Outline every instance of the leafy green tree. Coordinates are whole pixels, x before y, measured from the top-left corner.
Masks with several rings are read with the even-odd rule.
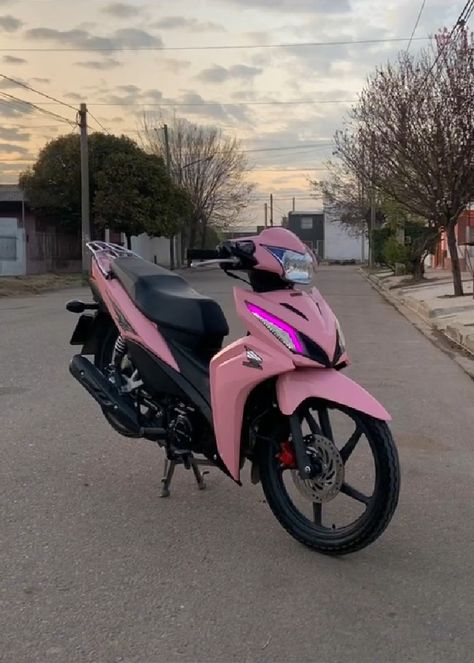
[[[93,228],[107,227],[125,233],[128,237],[145,232],[156,235],[167,235],[185,219],[187,208],[187,196],[170,180],[161,158],[145,153],[131,138],[95,133],[89,137],[89,155],[91,218]],[[42,149],[35,165],[20,176],[20,185],[24,188],[31,205],[40,217],[47,218],[71,228],[79,228],[81,216],[80,137],[72,134],[60,137],[50,142]]]

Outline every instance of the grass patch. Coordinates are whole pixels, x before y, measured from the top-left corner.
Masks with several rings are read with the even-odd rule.
[[[42,275],[18,276],[0,276],[0,297],[8,297],[39,294],[46,291],[55,290],[72,287],[78,287],[82,285],[82,274],[66,274],[62,275],[50,274],[44,274]]]

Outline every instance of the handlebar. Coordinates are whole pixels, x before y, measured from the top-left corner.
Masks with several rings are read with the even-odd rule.
[[[187,249],[187,256],[188,260],[208,260],[217,259],[221,256],[221,252],[217,250],[209,249]]]

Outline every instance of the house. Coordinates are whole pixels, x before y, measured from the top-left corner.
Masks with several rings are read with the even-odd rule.
[[[296,234],[303,242],[316,252],[316,253],[322,260],[325,256],[325,248],[324,244],[325,234],[324,214],[322,212],[308,211],[292,211],[288,213],[287,226],[289,230]]]
[[[0,186],[0,276],[12,276],[29,274],[81,272],[81,245],[80,234],[76,231],[69,231],[62,228],[58,228],[57,224],[37,219],[34,213],[30,208],[24,193],[18,185],[4,184]]]
[[[466,209],[461,215],[456,226],[455,231],[459,254],[461,271],[465,271],[474,268],[474,210]],[[436,252],[431,258],[431,267],[448,270],[451,270],[451,263],[447,241],[446,232],[441,235],[437,247]]]
[[[326,206],[324,211],[325,229],[325,258],[330,261],[354,261],[362,263],[367,261],[369,254],[368,238],[365,232],[350,232],[347,227],[341,222],[339,214],[333,210],[330,206]]]
[[[287,227],[316,252],[320,259],[328,261],[348,261],[365,262],[368,252],[368,242],[365,234],[351,234],[341,222],[339,217],[329,206],[322,211],[305,211],[299,212],[295,211],[289,212]]]

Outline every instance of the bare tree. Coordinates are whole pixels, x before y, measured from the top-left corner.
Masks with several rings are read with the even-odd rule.
[[[170,173],[175,182],[184,188],[190,198],[192,211],[186,229],[186,242],[188,247],[205,246],[209,227],[223,228],[235,222],[248,203],[253,186],[246,181],[247,161],[236,138],[225,137],[219,128],[196,125],[180,118],[175,118],[168,130]],[[167,147],[162,124],[145,117],[142,139],[146,149],[167,159]]]
[[[329,208],[335,217],[346,229],[351,235],[359,236],[368,232],[370,221],[370,209],[369,182],[364,180],[362,176],[353,172],[340,161],[336,162],[330,161],[328,165],[329,175],[323,180],[314,180],[310,182],[316,196],[323,198],[325,208]],[[383,213],[377,206],[376,221],[379,225],[383,220]]]
[[[455,227],[460,215],[472,198],[474,190],[474,59],[473,40],[465,29],[461,29],[450,39],[445,29],[436,37],[436,48],[422,52],[416,59],[401,52],[397,62],[381,68],[369,79],[357,105],[352,110],[348,127],[336,135],[337,148],[336,153],[352,173],[370,181],[380,191],[399,203],[412,213],[421,217],[437,232],[446,231],[450,254],[455,296],[463,295],[461,274],[455,234]]]

